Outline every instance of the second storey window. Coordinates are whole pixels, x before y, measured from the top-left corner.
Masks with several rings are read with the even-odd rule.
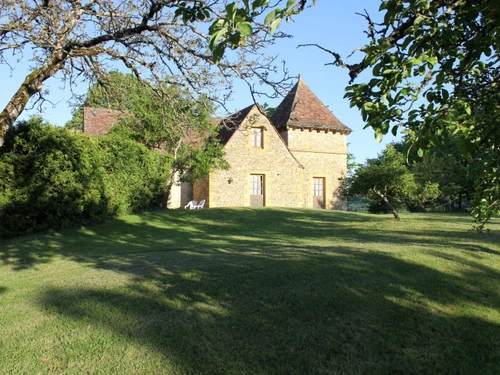
[[[263,148],[263,133],[262,128],[251,128],[251,146],[254,147],[259,148]]]

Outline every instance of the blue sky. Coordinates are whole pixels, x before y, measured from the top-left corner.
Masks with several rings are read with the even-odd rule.
[[[363,32],[366,28],[366,20],[354,13],[367,10],[375,19],[379,18],[378,11],[379,2],[372,0],[356,0],[348,1],[318,0],[316,6],[307,9],[296,18],[294,22],[283,24],[281,30],[295,37],[278,41],[269,54],[278,55],[278,61],[285,60],[291,75],[301,74],[303,80],[310,88],[330,109],[341,121],[354,131],[348,138],[350,152],[354,154],[357,162],[362,162],[369,157],[375,157],[383,148],[385,144],[394,140],[393,136],[388,134],[380,144],[376,142],[371,129],[363,130],[364,123],[358,110],[350,107],[347,100],[343,98],[348,81],[347,70],[331,66],[324,65],[332,60],[328,54],[314,48],[297,48],[298,44],[316,43],[328,49],[338,52],[344,57],[365,44],[367,40]],[[42,114],[44,118],[57,125],[62,125],[71,118],[71,107],[69,102],[72,96],[71,90],[56,78],[51,78],[44,87],[51,93],[46,97],[54,104],[46,103]],[[26,76],[30,63],[28,57],[16,66],[13,72],[6,66],[0,66],[0,74],[2,85],[0,92],[0,105],[3,109]],[[228,107],[231,111],[240,109],[252,103],[252,99],[245,85],[237,85],[237,93]],[[267,102],[274,107],[281,101],[261,98],[261,102]],[[22,119],[38,112],[38,108],[23,113]],[[88,86],[72,88],[78,94],[83,94]],[[355,55],[351,61],[356,62]]]

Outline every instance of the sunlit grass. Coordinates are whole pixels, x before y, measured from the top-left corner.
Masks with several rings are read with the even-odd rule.
[[[499,374],[500,368],[500,224],[493,222],[487,235],[470,231],[470,217],[465,215],[405,214],[400,224],[387,216],[295,209],[259,209],[241,208],[148,212],[124,217],[99,226],[58,233],[48,233],[0,242],[0,374],[74,374],[299,373],[382,373],[444,373]]]

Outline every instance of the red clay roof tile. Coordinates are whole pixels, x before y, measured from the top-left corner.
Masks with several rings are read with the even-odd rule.
[[[271,120],[278,129],[289,127],[326,130],[335,131],[346,134],[351,133],[351,129],[346,126],[335,117],[332,113],[307,86],[300,78],[297,83],[277,108],[271,117]]]

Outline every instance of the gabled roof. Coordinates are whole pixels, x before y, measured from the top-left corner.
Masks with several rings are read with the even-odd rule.
[[[346,134],[351,133],[351,129],[346,126],[335,117],[332,113],[307,86],[300,78],[297,83],[277,108],[271,117],[273,124],[279,129],[288,127],[310,129],[335,131]]]
[[[241,110],[236,112],[225,118],[219,123],[219,139],[222,144],[225,145],[247,116],[255,105],[253,104]]]

